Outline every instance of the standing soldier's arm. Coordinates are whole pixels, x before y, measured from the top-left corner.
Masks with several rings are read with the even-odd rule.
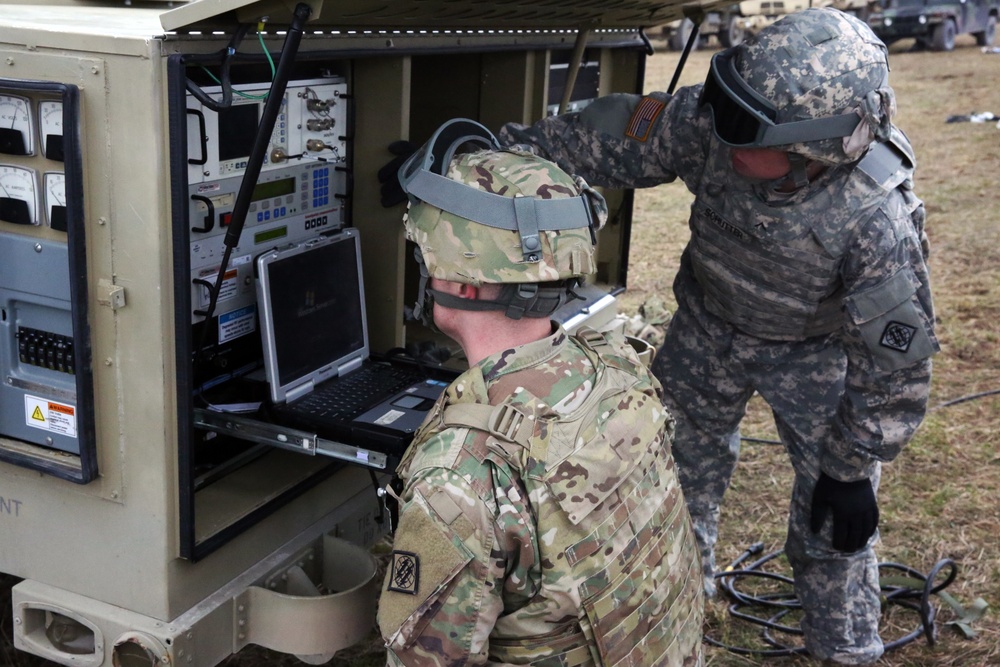
[[[706,147],[712,130],[709,116],[698,112],[698,102],[701,86],[681,88],[674,96],[662,92],[648,95],[616,94],[600,97],[581,111],[546,118],[530,126],[510,122],[500,130],[498,137],[506,145],[526,145],[542,156],[555,162],[570,173],[580,175],[591,184],[616,188],[643,188],[673,181],[679,175],[685,180],[699,173],[704,166]]]
[[[399,524],[379,606],[379,625],[388,650],[388,664],[425,667],[443,667],[447,665],[481,665],[487,663],[490,634],[507,601],[531,598],[538,578],[529,571],[535,562],[534,520],[509,476],[492,466],[476,462],[480,469],[470,477],[444,468],[431,468],[417,472],[404,491]]]
[[[843,274],[847,286],[845,343],[848,359],[845,389],[838,416],[840,437],[828,447],[821,465],[824,471],[842,481],[852,481],[869,476],[876,461],[892,461],[910,438],[925,414],[930,389],[931,357],[939,349],[934,330],[934,317],[923,233],[923,206],[908,192],[908,202],[897,197],[877,212],[862,229],[846,259]]]

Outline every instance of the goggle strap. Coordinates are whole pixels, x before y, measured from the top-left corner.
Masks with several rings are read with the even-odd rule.
[[[830,117],[790,122],[766,126],[760,141],[757,145],[761,147],[769,147],[816,141],[835,138],[840,138],[851,135],[861,120],[860,116],[855,113],[848,113]]]

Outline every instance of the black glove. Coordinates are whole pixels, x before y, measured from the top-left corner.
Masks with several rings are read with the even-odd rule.
[[[811,513],[811,530],[817,534],[822,527],[828,512],[832,514],[832,545],[834,549],[844,552],[854,552],[864,547],[878,526],[879,512],[876,497],[870,481],[866,479],[850,482],[840,482],[821,472],[813,494]]]
[[[419,148],[407,140],[397,140],[388,146],[389,150],[395,157],[379,169],[377,174],[381,187],[381,194],[380,199],[382,206],[387,208],[397,205],[406,201],[407,197],[401,186],[397,177],[398,171],[402,164]]]

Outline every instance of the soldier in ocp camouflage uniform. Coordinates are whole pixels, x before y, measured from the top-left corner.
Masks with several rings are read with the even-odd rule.
[[[471,367],[449,386],[415,437],[397,471],[404,483],[399,523],[378,613],[391,665],[534,665],[540,667],[638,665],[701,666],[702,597],[699,555],[670,452],[672,421],[662,404],[660,387],[622,337],[586,329],[572,336],[548,318],[583,276],[593,271],[593,235],[607,217],[602,197],[581,181],[575,181],[551,163],[530,154],[502,151],[486,128],[461,119],[442,128],[399,172],[411,202],[406,221],[407,237],[416,242],[425,279],[416,311],[462,345]],[[450,159],[453,145],[471,138],[492,148]]]
[[[886,49],[863,22],[833,9],[809,9],[776,22],[742,45],[715,55],[705,84],[647,96],[615,95],[599,99],[580,112],[547,119],[529,127],[509,123],[498,136],[506,143],[525,145],[594,183],[614,187],[649,187],[680,178],[695,196],[690,219],[691,236],[673,287],[678,307],[652,369],[665,387],[665,403],[677,419],[674,455],[703,556],[706,593],[713,594],[719,506],[739,457],[739,423],[755,390],[768,402],[795,471],[786,547],[802,608],[806,648],[816,657],[844,664],[867,664],[880,657],[878,566],[871,546],[877,541],[878,508],[876,498],[881,463],[894,459],[923,418],[929,391],[932,354],[938,349],[927,269],[923,203],[912,192],[913,155],[907,140],[891,123],[895,100],[889,84]]]

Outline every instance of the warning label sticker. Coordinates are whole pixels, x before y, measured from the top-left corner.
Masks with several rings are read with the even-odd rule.
[[[50,400],[29,395],[25,395],[25,419],[28,426],[75,438],[77,437],[77,424],[75,406],[55,402]]]
[[[240,309],[221,314],[218,320],[218,341],[222,343],[256,331],[256,305],[251,305]]]
[[[217,302],[222,302],[230,299],[238,295],[239,291],[238,271],[234,268],[230,268],[225,273],[223,282],[221,283]],[[199,298],[201,309],[207,308],[210,302],[210,291],[207,286],[201,285]],[[214,286],[218,269],[201,271],[200,278],[209,282]]]

